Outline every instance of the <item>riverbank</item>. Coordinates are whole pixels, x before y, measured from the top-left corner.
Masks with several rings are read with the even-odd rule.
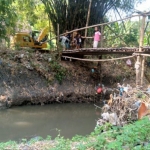
[[[98,149],[105,150],[110,150],[108,149],[114,150],[118,149],[122,150],[124,149],[129,150],[146,149],[150,149],[150,121],[148,117],[146,117],[141,120],[135,122],[131,124],[126,125],[122,127],[113,126],[109,124],[108,123],[102,126],[97,127],[91,134],[84,137],[78,135],[74,137],[70,140],[69,139],[65,139],[59,135],[54,139],[56,140],[51,140],[51,138],[49,135],[45,140],[41,137],[37,137],[33,138],[29,141],[25,140],[27,139],[22,139],[22,143],[18,143],[14,141],[9,141],[5,143],[0,143],[0,149],[23,150],[23,149],[28,150],[49,150],[47,149],[54,150],[100,150]]]
[[[96,87],[100,82],[106,86],[110,88],[115,87],[118,82],[122,82],[127,83],[133,86],[135,85],[135,74],[134,65],[130,67],[126,65],[126,61],[122,60],[101,63],[101,69],[100,64],[93,62],[87,62],[67,60],[60,60],[55,52],[51,51],[47,53],[42,53],[38,51],[28,50],[20,50],[16,51],[12,50],[0,50],[0,104],[1,108],[24,105],[43,105],[51,103],[68,103],[66,102],[83,103],[97,102],[104,103],[96,93]],[[105,94],[103,99],[109,99],[109,93]],[[132,64],[134,64],[134,59],[132,60]],[[108,56],[103,56],[110,58],[109,54]],[[143,82],[147,83],[147,79]],[[145,74],[148,76],[150,74]]]
[[[95,91],[94,87],[97,81],[91,79],[90,70],[89,70],[81,64],[77,62],[63,61],[57,61],[55,54],[51,53],[47,53],[33,52],[33,50],[23,51],[12,51],[8,50],[6,51],[0,51],[1,56],[0,61],[0,84],[1,106],[6,106],[24,105],[28,104],[33,105],[38,104],[42,105],[57,102],[57,103],[76,102],[93,102],[93,98],[96,102]]]
[[[84,62],[68,60],[59,60],[56,54],[52,52],[46,53],[42,53],[37,51],[29,50],[24,51],[24,50],[17,51],[5,50],[0,50],[0,57],[0,104],[1,108],[6,108],[15,106],[28,105],[43,105],[53,103],[69,103],[67,102],[76,103],[102,103],[109,99],[110,94],[104,94],[102,98],[101,95],[96,94],[96,87],[100,82],[105,85],[105,89],[110,89],[116,87],[118,82],[126,84],[130,84],[133,88],[135,85],[135,74],[134,65],[130,67],[126,65],[126,61],[120,60],[122,61],[105,62],[101,63],[102,67],[100,69],[100,64],[96,63],[88,62]],[[149,124],[149,120],[145,120],[142,124],[134,123],[130,130],[131,130],[128,136],[125,131],[126,125],[122,127],[113,126],[108,123],[101,126],[95,131],[89,135],[85,137],[76,136],[71,140],[65,139],[59,135],[54,141],[49,138],[44,140],[40,137],[36,137],[29,142],[24,138],[21,143],[10,141],[6,143],[1,143],[0,146],[4,147],[8,149],[37,149],[41,150],[46,149],[93,149],[111,149],[110,147],[115,150],[117,146],[121,148],[125,148],[124,147],[128,149],[136,147],[138,145],[142,146],[149,145],[149,130],[148,126]],[[125,144],[122,140],[116,143],[114,143],[120,139],[121,134],[125,139],[128,137],[133,136]],[[138,136],[142,125],[143,133],[142,140],[139,136],[138,141],[132,139]],[[145,77],[144,81],[146,89],[148,82]],[[137,133],[134,137],[132,130]],[[147,77],[149,76],[148,70],[146,73]],[[137,130],[135,131],[133,130],[137,125]],[[137,122],[143,122],[142,120]],[[121,146],[119,143],[122,142]],[[113,145],[117,145],[116,147]]]

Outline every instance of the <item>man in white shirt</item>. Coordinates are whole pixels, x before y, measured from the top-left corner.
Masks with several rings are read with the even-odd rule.
[[[67,49],[66,48],[66,46],[65,42],[68,41],[69,43],[70,40],[65,36],[60,36],[61,42],[62,47],[63,45],[63,50]]]

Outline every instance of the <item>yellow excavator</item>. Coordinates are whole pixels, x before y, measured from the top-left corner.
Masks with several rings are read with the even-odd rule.
[[[17,47],[29,47],[35,49],[40,49],[47,48],[47,44],[48,36],[49,28],[47,27],[45,27],[41,32],[36,30],[28,33],[29,32],[20,32],[16,33],[11,42],[11,46],[14,47],[14,46]]]

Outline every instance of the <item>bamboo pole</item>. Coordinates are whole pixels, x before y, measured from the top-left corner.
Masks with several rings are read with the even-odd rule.
[[[57,51],[58,51],[59,39],[59,24],[57,22],[57,40],[56,38],[57,44]]]
[[[140,56],[137,56],[137,60],[135,64],[136,74],[136,87],[138,88],[140,85],[140,69],[141,67]]]
[[[90,13],[91,9],[92,0],[90,0],[89,5],[88,12],[87,16],[86,27],[88,27],[90,17]],[[86,39],[87,35],[87,29],[89,28],[86,28],[85,30],[85,34],[84,38],[85,36],[84,46],[85,48],[87,44],[86,41],[87,37]]]
[[[90,15],[91,8],[92,0],[90,0],[88,12],[87,17],[86,26],[87,27],[88,27]],[[86,27],[85,31],[85,38],[87,35],[87,29]]]
[[[136,54],[134,52],[134,56],[135,55],[147,56],[150,57],[150,54],[138,54],[140,53]]]
[[[121,57],[117,58],[107,59],[85,59],[73,57],[67,56],[61,56],[62,58],[66,58],[76,60],[82,61],[93,62],[103,62],[110,61],[119,60],[131,58],[136,57],[134,56]]]
[[[145,25],[146,16],[144,15],[142,19],[142,24],[141,33],[140,46],[139,51],[142,51],[142,48],[144,39],[144,35]],[[141,86],[143,86],[144,72],[145,58],[145,56],[142,56],[141,59],[142,59],[141,72]]]
[[[56,42],[57,40],[57,46],[58,58],[56,59],[60,60],[61,58],[61,53],[59,45],[59,37],[60,39],[59,34],[59,24],[57,22],[57,37]]]
[[[140,32],[140,35],[139,48],[140,53],[142,50],[143,43],[144,39],[144,35],[145,23],[146,16],[144,15],[143,15],[141,28]]]
[[[139,85],[143,85],[140,83],[143,83],[143,79],[141,71],[144,69],[143,66],[143,64],[141,69],[141,57],[139,54],[137,57],[137,60],[135,64],[136,74],[136,86],[137,88],[141,86]],[[145,21],[146,16],[144,15],[143,14],[141,29],[140,27],[140,32],[139,47],[139,52],[142,52],[143,41],[144,39],[144,35]],[[144,62],[142,59],[142,65]]]
[[[145,61],[146,57],[144,56],[142,56],[142,60],[141,71],[141,86],[143,86],[144,77],[144,73],[145,67],[144,69],[145,63]]]
[[[99,61],[97,67],[99,71],[100,75],[100,83],[102,86],[102,61]],[[99,55],[99,59],[101,60],[102,59],[102,55]]]
[[[101,47],[103,47],[103,25],[101,25]]]
[[[49,28],[49,34],[51,40],[51,30],[50,19],[49,14],[48,16]],[[51,47],[51,41],[49,43],[50,49]]]

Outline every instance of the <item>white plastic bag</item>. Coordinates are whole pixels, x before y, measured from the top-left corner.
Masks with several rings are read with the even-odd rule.
[[[133,65],[132,64],[131,60],[129,59],[127,59],[126,64],[129,66]]]

